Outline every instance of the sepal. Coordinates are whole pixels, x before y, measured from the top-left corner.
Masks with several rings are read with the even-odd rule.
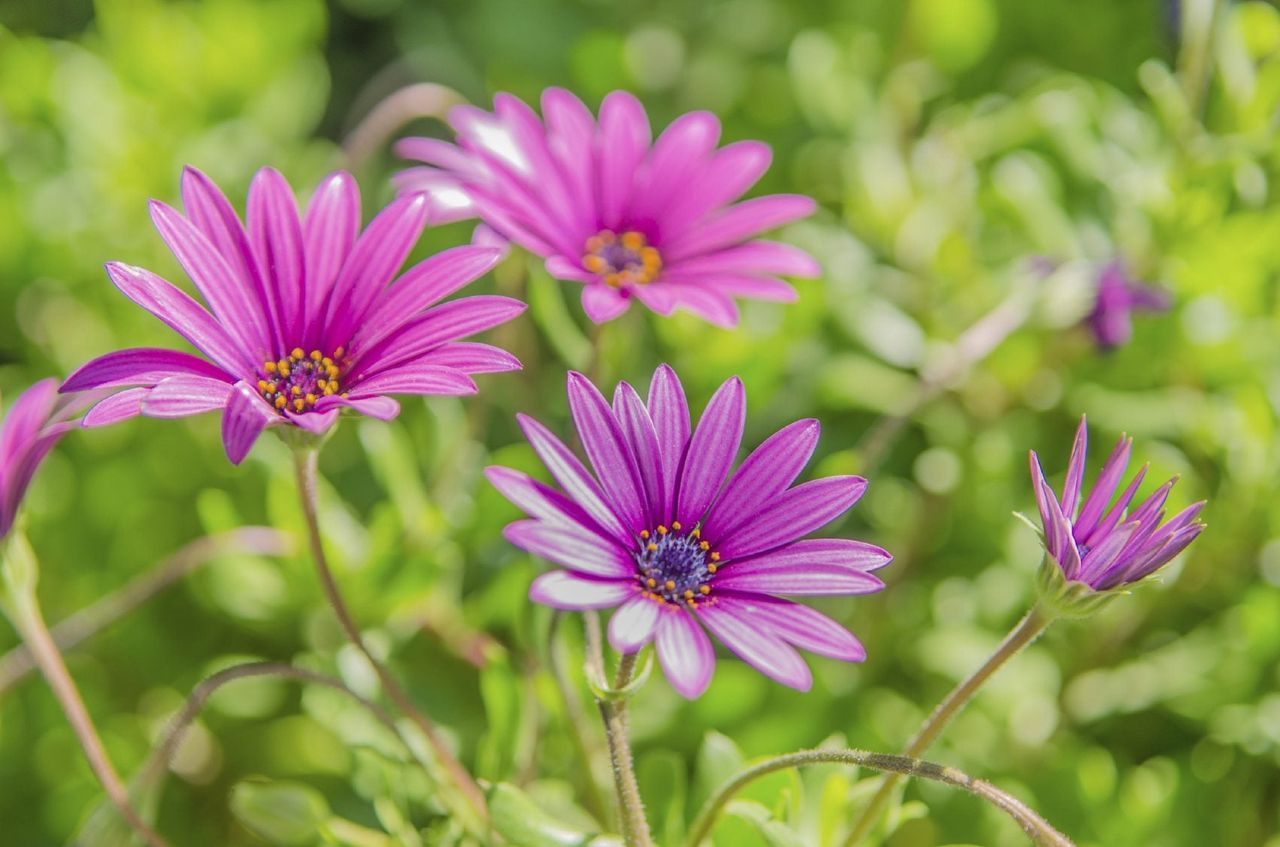
[[[1036,582],[1040,608],[1047,617],[1083,618],[1094,614],[1117,597],[1130,593],[1120,588],[1101,590],[1095,589],[1085,583],[1066,579],[1060,565],[1046,552],[1039,569]]]

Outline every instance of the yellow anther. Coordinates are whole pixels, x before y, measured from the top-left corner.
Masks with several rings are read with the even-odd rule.
[[[321,359],[321,363],[326,369],[333,366],[333,361],[330,357],[325,357]]]
[[[268,391],[270,387],[270,383],[265,380],[258,380],[257,384],[260,391]]]
[[[699,592],[704,596],[709,594],[711,590],[710,586],[704,585],[699,587]]]
[[[687,590],[683,593],[686,600],[690,600],[694,598],[694,592],[691,590]]]
[[[601,256],[592,253],[583,257],[583,264],[586,269],[593,273],[599,273],[604,271],[608,266],[607,261]]]
[[[317,399],[316,395],[312,393],[305,394],[305,400],[308,406],[312,406],[316,404]]]
[[[655,542],[648,544],[646,549],[651,552],[655,552],[658,548]]]
[[[700,549],[704,551],[709,550],[709,542],[705,541],[701,541],[699,545]]]
[[[664,525],[660,525],[656,528],[659,535],[666,535],[668,531]]]
[[[316,381],[316,387],[322,391],[327,387],[327,383],[325,379],[321,379]]]
[[[279,368],[279,376],[287,378],[290,374],[290,368],[286,365]]]
[[[668,591],[673,591],[676,587],[676,583],[671,580],[667,580],[664,585],[665,589]]]
[[[709,573],[714,574],[717,572],[718,568],[717,564],[711,563],[713,564],[708,564],[707,568]]]
[[[264,371],[268,374],[273,374],[278,370],[276,362],[272,361],[267,361],[269,362],[264,363]]]
[[[671,528],[676,531],[681,530],[682,526],[679,521],[673,521]]]
[[[650,536],[650,532],[647,530],[642,530],[640,533],[640,537],[647,540]]]
[[[657,583],[654,578],[648,578],[646,581],[646,585],[650,588],[656,587]]]
[[[597,236],[603,245],[611,245],[615,243],[617,239],[616,234],[610,230],[601,230]]]
[[[309,354],[311,359],[316,362],[320,362],[323,358],[323,354],[318,350],[314,350]]]
[[[610,273],[605,275],[604,280],[607,285],[616,288],[621,287],[622,280],[619,274],[615,273]]]
[[[333,359],[340,359],[344,355],[345,349],[341,347],[336,348],[333,355]]]
[[[327,369],[327,373],[328,377],[332,380],[338,378],[340,372],[338,367],[330,365]]]
[[[299,360],[303,359],[305,355],[303,350],[299,347],[294,347],[290,354],[290,357],[295,360]]]
[[[275,408],[279,409],[283,409],[287,402],[286,398],[282,395],[278,395],[274,401]]]
[[[691,531],[690,535],[695,538],[700,538],[700,527],[696,527]]]
[[[302,395],[302,390],[300,386],[295,385],[291,387],[291,392],[295,397]]]
[[[294,409],[299,412],[303,411],[305,405],[305,401],[300,398],[293,400]]]
[[[718,562],[720,559],[720,554],[717,552],[712,552],[710,557],[713,562]]]
[[[330,385],[325,387],[323,391],[324,396],[330,396],[335,393],[336,389]]]
[[[695,609],[697,608],[697,604],[695,600],[691,599],[686,601],[689,607]]]
[[[589,237],[586,242],[586,248],[589,253],[598,253],[604,246],[604,241],[599,235]]]
[[[621,237],[621,243],[624,248],[633,252],[639,252],[646,244],[646,240],[644,235],[636,231],[627,231]]]

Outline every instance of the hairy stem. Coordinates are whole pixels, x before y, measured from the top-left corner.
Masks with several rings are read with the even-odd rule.
[[[842,763],[879,771],[893,776],[923,778],[960,788],[990,803],[1006,813],[1026,832],[1034,844],[1044,847],[1074,847],[1073,843],[1022,802],[985,781],[970,776],[956,769],[908,757],[850,749],[830,750],[819,749],[798,752],[769,759],[743,771],[719,787],[705,803],[695,819],[685,847],[698,847],[709,835],[718,816],[736,793],[755,779],[775,771],[797,766],[830,763]]]
[[[909,742],[903,753],[908,757],[921,756],[987,680],[1006,662],[1035,640],[1053,620],[1036,604],[1021,620],[1005,638],[993,654],[977,670],[957,684],[938,705]],[[879,788],[859,817],[845,842],[845,847],[855,847],[872,830],[902,777],[899,773],[890,773],[883,779]]]
[[[627,703],[625,699],[614,700],[598,698],[597,702],[605,726],[624,839],[629,847],[652,847],[652,840],[639,791],[628,735]],[[624,688],[631,680],[636,665],[636,654],[628,653],[621,656],[613,686],[615,690]]]
[[[147,824],[132,806],[126,789],[112,765],[78,690],[46,625],[32,590],[13,597],[12,622],[29,649],[33,660],[48,682],[74,732],[92,771],[113,805],[135,833],[150,847],[167,847],[167,842]]]
[[[340,592],[324,552],[319,526],[317,488],[317,452],[313,449],[294,450],[295,474],[308,530],[309,542],[322,588],[341,626],[351,643],[359,649],[375,671],[386,694],[401,712],[419,728],[451,782],[461,791],[472,810],[481,821],[487,818],[487,810],[483,794],[475,781],[453,754],[430,719],[415,707],[408,695],[387,669],[372,653],[365,642]]]
[[[132,612],[163,590],[218,556],[235,553],[266,555],[280,555],[290,551],[289,535],[264,527],[244,527],[204,537],[190,543],[119,588],[53,625],[49,630],[57,648],[64,652],[78,645]],[[0,695],[26,677],[36,666],[31,650],[27,645],[21,644],[0,657]]]

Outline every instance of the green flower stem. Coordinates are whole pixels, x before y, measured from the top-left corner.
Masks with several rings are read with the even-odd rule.
[[[652,839],[644,812],[637,781],[628,736],[627,704],[625,697],[615,700],[598,698],[597,703],[603,719],[607,738],[624,839],[628,847],[652,847]],[[636,654],[628,653],[621,656],[613,686],[615,690],[623,689],[631,680],[636,666]]]
[[[924,753],[985,682],[1006,662],[1035,640],[1054,619],[1038,602],[1026,614],[983,665],[962,681],[941,701],[908,744],[903,755],[907,757],[917,757]],[[876,825],[885,806],[903,776],[900,772],[891,772],[886,775],[876,793],[867,805],[844,843],[844,847],[856,847]]]
[[[476,782],[452,753],[431,720],[414,705],[408,695],[387,669],[369,650],[341,594],[324,553],[318,518],[317,475],[318,452],[313,447],[293,450],[295,474],[308,530],[310,547],[323,590],[342,628],[351,642],[365,657],[375,671],[386,694],[401,712],[419,728],[449,779],[465,797],[470,812],[481,821],[487,820],[487,809],[483,794]]]
[[[963,789],[990,803],[1006,813],[1026,832],[1034,844],[1044,847],[1074,847],[1073,843],[1022,802],[985,781],[974,778],[956,769],[908,757],[849,749],[830,750],[820,749],[799,752],[772,758],[745,770],[720,786],[705,803],[695,819],[685,847],[699,847],[708,836],[719,815],[735,794],[755,779],[778,770],[811,764],[842,763],[884,772],[895,777],[912,777],[932,780]]]
[[[150,847],[168,847],[167,842],[145,822],[131,804],[127,791],[111,762],[80,694],[45,623],[35,592],[35,558],[25,539],[19,534],[8,540],[5,567],[7,601],[4,608],[18,633],[29,649],[32,659],[47,681],[73,730],[90,768],[112,803],[133,831]],[[29,577],[16,582],[12,577],[12,563],[6,560],[11,556],[26,558],[23,566]]]

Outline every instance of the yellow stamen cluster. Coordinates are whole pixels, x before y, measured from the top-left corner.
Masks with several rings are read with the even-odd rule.
[[[326,356],[319,350],[312,350],[309,354],[296,346],[287,357],[263,363],[257,387],[263,398],[281,413],[288,411],[299,413],[313,408],[321,398],[337,394],[345,396],[341,389],[342,362],[346,351],[339,346],[331,356]]]
[[[582,264],[587,271],[599,275],[608,286],[619,288],[635,285],[647,285],[656,279],[662,268],[662,260],[657,248],[649,245],[644,234],[633,230],[624,231],[620,236],[612,231],[605,229],[587,239]]]
[[[710,543],[701,538],[700,527],[695,527],[686,533],[678,520],[669,525],[657,525],[653,531],[643,530],[639,532],[640,546],[636,555],[639,586],[642,596],[662,604],[669,604],[697,609],[699,600],[706,600],[712,592],[711,586],[704,581],[718,570],[719,553],[712,551]]]

